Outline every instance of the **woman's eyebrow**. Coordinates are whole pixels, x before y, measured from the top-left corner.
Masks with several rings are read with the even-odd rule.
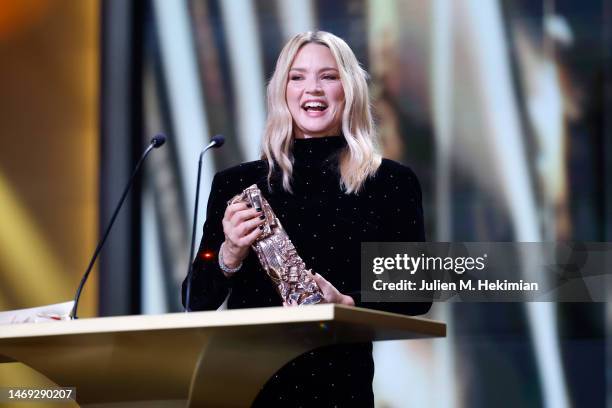
[[[292,71],[304,72],[308,71],[308,69],[300,67],[293,67],[289,70]],[[318,72],[329,71],[329,70],[338,71],[338,69],[333,67],[324,67],[320,69],[319,68]]]

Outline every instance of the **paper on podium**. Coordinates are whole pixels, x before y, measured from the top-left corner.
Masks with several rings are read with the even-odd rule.
[[[0,325],[11,324],[44,322],[62,320],[69,320],[71,316],[69,316],[74,304],[74,301],[70,301],[61,303],[30,308],[0,312]]]

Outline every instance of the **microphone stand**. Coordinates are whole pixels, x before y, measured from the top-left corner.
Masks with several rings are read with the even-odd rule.
[[[212,141],[201,151],[199,156],[196,189],[196,193],[192,229],[192,234],[191,239],[189,260],[187,274],[187,281],[185,299],[185,311],[186,313],[191,311],[190,304],[190,300],[191,284],[193,268],[194,249],[197,223],[197,217],[199,205],[199,197],[201,174],[203,155],[211,148],[218,148],[222,146],[224,142],[223,136],[219,135],[213,137]]]
[[[98,244],[90,261],[86,271],[83,276],[77,289],[74,300],[74,304],[70,314],[70,319],[78,319],[77,314],[78,304],[80,299],[81,293],[96,260],[110,232],[121,207],[132,185],[136,175],[144,160],[152,149],[160,147],[165,141],[165,135],[158,135],[152,139],[150,143],[140,158],[123,192],[119,202],[115,209],[110,221],[105,231],[102,239]]]

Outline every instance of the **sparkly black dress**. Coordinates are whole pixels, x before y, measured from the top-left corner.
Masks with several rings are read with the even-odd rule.
[[[280,190],[280,180],[272,179],[272,193],[267,186],[267,164],[263,161],[245,163],[216,174],[212,183],[203,238],[199,251],[216,253],[224,239],[222,220],[227,201],[247,187],[256,183],[269,202],[307,266],[327,279],[342,293],[354,297],[355,305],[413,315],[424,314],[429,308],[431,303],[360,303],[360,241],[424,241],[424,233],[420,186],[414,174],[409,168],[390,160],[384,160],[375,176],[369,179],[360,193],[347,195],[341,191],[337,166],[338,153],[347,146],[343,136],[306,139],[295,139],[293,149],[294,160],[293,195]],[[258,396],[253,406],[259,407],[288,406],[373,407],[372,381],[374,372],[371,343],[324,347],[303,355],[286,365],[270,379]],[[216,256],[211,259],[198,256],[194,264],[191,299],[191,310],[214,310],[223,302],[230,288],[229,308],[280,306],[279,297],[260,265],[252,250],[238,273],[228,280],[218,266]]]

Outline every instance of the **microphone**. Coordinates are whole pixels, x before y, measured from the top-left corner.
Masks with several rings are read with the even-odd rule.
[[[81,293],[90,273],[97,258],[107,238],[126,197],[132,185],[136,175],[144,160],[152,149],[161,147],[166,142],[166,136],[162,134],[158,134],[152,138],[148,146],[140,158],[124,190],[119,202],[114,211],[102,238],[98,244],[77,289],[74,300],[74,304],[70,314],[70,319],[77,319],[77,309]]]
[[[202,164],[202,159],[205,152],[211,148],[219,148],[224,144],[225,140],[223,135],[215,135],[211,140],[211,141],[201,152],[199,156],[196,189],[194,212],[193,218],[190,251],[187,274],[187,281],[185,299],[185,312],[190,312],[190,301],[191,283],[193,267],[194,249],[199,201],[200,184]]]
[[[225,139],[223,135],[215,135],[211,140],[211,142],[205,150],[209,148],[209,147],[218,148],[222,147],[225,141]]]
[[[163,134],[158,134],[151,139],[150,143],[153,147],[154,148],[158,148],[162,146],[166,141],[166,136]]]

